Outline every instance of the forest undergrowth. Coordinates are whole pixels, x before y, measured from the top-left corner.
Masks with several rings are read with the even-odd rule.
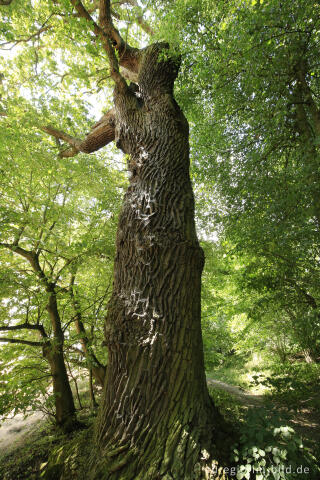
[[[303,366],[284,369],[272,378],[263,376],[261,371],[257,372],[251,370],[251,364],[240,372],[241,362],[236,363],[236,357],[227,365],[208,373],[208,383],[210,394],[219,410],[227,421],[237,433],[234,437],[239,439],[232,446],[230,453],[230,478],[259,480],[272,479],[303,479],[318,480],[320,473],[320,450],[319,446],[320,432],[320,419],[317,406],[316,385],[312,383],[311,372],[305,381],[309,386],[309,397],[305,397],[306,388],[301,378],[291,379],[291,389],[284,390],[284,377],[289,381],[289,372],[306,371]],[[81,390],[81,398],[84,408],[77,414],[84,428],[68,435],[59,432],[52,423],[43,420],[25,435],[24,442],[7,454],[4,448],[0,456],[0,479],[5,480],[39,480],[43,477],[51,451],[58,452],[87,436],[93,424],[97,412],[88,406],[88,392]],[[251,382],[242,379],[254,377]]]

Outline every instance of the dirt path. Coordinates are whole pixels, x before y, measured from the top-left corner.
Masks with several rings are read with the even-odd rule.
[[[0,430],[0,455],[7,454],[14,450],[18,446],[24,443],[27,437],[30,433],[38,428],[40,421],[41,423],[45,415],[41,412],[36,412],[25,418],[23,414],[18,414],[14,417],[6,420],[1,423]]]
[[[302,408],[299,412],[292,415],[288,415],[292,417],[289,421],[293,428],[304,438],[312,443],[320,443],[320,420],[319,416],[305,408]],[[240,403],[248,407],[256,407],[263,406],[267,398],[262,395],[254,394],[247,392],[239,387],[225,383],[221,381],[207,378],[207,384],[225,391],[236,397]],[[276,410],[280,413],[288,414],[287,405],[286,407],[272,403],[272,408]]]
[[[247,392],[239,387],[233,385],[227,384],[221,381],[207,378],[207,384],[223,390],[231,394],[236,396],[243,405],[252,406],[257,406],[261,405],[264,401],[263,395],[257,395]]]

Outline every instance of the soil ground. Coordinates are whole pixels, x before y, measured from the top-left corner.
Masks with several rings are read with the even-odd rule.
[[[0,455],[6,455],[10,453],[19,446],[24,444],[31,433],[37,430],[39,424],[43,421],[45,417],[43,413],[37,411],[26,417],[22,414],[17,414],[15,417],[8,419],[1,423],[0,430]]]
[[[0,456],[6,455],[25,443],[30,435],[38,429],[40,424],[44,421],[45,417],[42,412],[35,412],[26,417],[20,413],[13,418],[5,420],[0,427]],[[320,417],[311,412],[307,409],[302,409],[291,418],[291,423],[298,433],[306,439],[315,442],[320,443]],[[241,404],[249,408],[262,406],[265,402],[266,397],[248,392],[239,387],[225,383],[221,381],[210,378],[208,378],[208,384],[218,389],[223,390],[236,397]],[[279,405],[273,405],[279,412],[284,408]]]

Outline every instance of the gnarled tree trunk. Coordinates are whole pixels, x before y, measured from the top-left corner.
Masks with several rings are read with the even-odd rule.
[[[172,57],[167,44],[153,44],[141,50],[130,47],[122,38],[112,22],[110,0],[99,0],[99,24],[94,21],[80,0],[71,0],[79,16],[85,18],[107,53],[110,65],[110,74],[115,83],[114,106],[96,125],[83,142],[51,127],[43,129],[72,146],[61,152],[61,156],[75,155],[78,151],[95,151],[114,139],[119,148],[128,155],[128,169],[130,173],[130,184],[125,197],[118,228],[113,291],[105,324],[105,339],[109,352],[103,399],[96,427],[95,444],[92,450],[91,466],[82,472],[84,478],[94,480],[180,480],[225,478],[214,470],[222,455],[220,434],[225,427],[209,396],[205,378],[200,318],[201,273],[204,265],[204,256],[196,235],[194,219],[194,200],[189,174],[188,124],[173,96],[173,85],[178,72],[179,60]],[[126,69],[126,76],[135,82],[129,87],[119,69],[119,64]],[[119,62],[114,51],[119,52]]]
[[[208,393],[205,377],[200,319],[200,292],[204,255],[197,238],[194,220],[194,200],[189,173],[188,123],[173,97],[173,85],[178,69],[177,61],[162,58],[168,53],[167,45],[155,44],[141,51],[136,59],[138,89],[127,88],[118,83],[114,91],[116,143],[129,156],[130,185],[125,196],[118,227],[113,292],[105,325],[105,337],[109,353],[104,395],[96,432],[99,458],[95,457],[91,478],[98,480],[168,479],[181,480],[203,478],[216,454],[215,444],[221,424]]]

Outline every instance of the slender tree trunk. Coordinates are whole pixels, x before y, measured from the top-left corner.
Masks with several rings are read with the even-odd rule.
[[[101,364],[97,358],[92,350],[87,333],[82,320],[82,315],[79,303],[76,298],[74,292],[74,284],[75,276],[73,275],[71,283],[71,290],[70,288],[71,298],[72,302],[75,313],[75,324],[76,330],[80,338],[81,345],[86,358],[87,364],[96,381],[99,385],[103,386],[106,370],[105,366]]]
[[[77,425],[75,411],[75,406],[65,363],[63,349],[64,337],[57,305],[56,296],[53,285],[49,294],[49,301],[47,307],[51,321],[54,336],[52,341],[44,346],[44,355],[50,365],[51,373],[53,380],[53,390],[55,403],[56,419],[57,424],[65,431],[70,431]]]
[[[217,478],[208,471],[217,459],[216,441],[222,424],[209,396],[205,377],[200,318],[201,273],[204,265],[204,256],[196,235],[194,219],[194,200],[189,173],[188,123],[173,97],[173,85],[178,69],[177,63],[170,59],[164,60],[159,56],[167,47],[156,43],[143,51],[139,64],[138,95],[129,89],[115,88],[116,136],[117,146],[129,155],[130,185],[125,196],[118,228],[113,290],[105,326],[105,337],[109,352],[105,389],[96,432],[99,459],[95,456],[91,477],[95,479],[140,480]]]
[[[81,401],[78,385],[77,379],[75,375],[74,375],[70,366],[70,364],[66,358],[67,367],[68,365],[69,374],[73,381],[75,388],[77,398],[79,406],[79,409],[82,410],[83,408]]]
[[[101,386],[103,386],[105,377],[106,370],[105,366],[101,364],[97,358],[89,345],[89,340],[85,329],[80,316],[78,313],[75,322],[77,332],[80,336],[80,340],[82,347],[84,353],[86,358],[87,364],[91,370],[96,382]]]
[[[94,392],[93,383],[93,379],[92,370],[90,367],[89,372],[89,383],[90,401],[90,408],[93,409],[97,407],[98,405],[96,401]]]

